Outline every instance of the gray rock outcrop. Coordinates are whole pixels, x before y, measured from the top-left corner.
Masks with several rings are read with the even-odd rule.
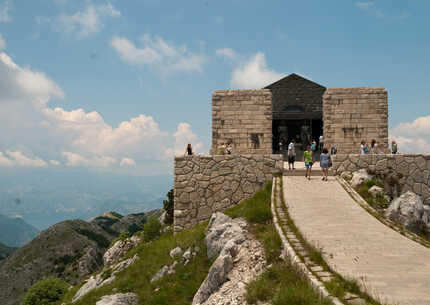
[[[367,173],[366,169],[361,169],[355,172],[354,171],[352,178],[350,182],[351,186],[354,188],[372,179],[372,176]]]
[[[206,237],[207,253],[208,257],[213,257],[218,256],[210,269],[208,274],[193,299],[193,305],[202,304],[206,305],[225,304],[229,304],[233,305],[246,303],[245,299],[246,285],[262,271],[265,263],[264,254],[264,250],[260,244],[249,236],[246,229],[247,225],[245,221],[238,219],[233,220],[229,217],[221,213],[215,213],[212,216],[206,232]]]
[[[405,192],[399,197],[393,200],[387,210],[385,216],[394,221],[399,223],[407,229],[415,233],[423,233],[423,231],[428,231],[430,228],[430,209],[428,206],[424,206],[422,200],[420,196],[410,191]]]
[[[141,239],[137,236],[135,235],[130,238],[128,238],[124,240],[120,240],[115,243],[112,247],[107,250],[103,256],[104,266],[110,266],[114,264],[120,260],[126,253],[140,243]]]
[[[121,294],[123,293],[118,293],[118,294],[103,296],[100,301],[97,302],[96,305],[137,305],[139,301],[137,295],[133,293],[129,293]]]
[[[174,258],[176,256],[180,256],[182,253],[183,252],[181,248],[179,247],[175,247],[177,248],[172,249],[169,254],[170,256],[170,257]]]
[[[94,276],[91,276],[83,286],[77,291],[72,300],[72,302],[75,302],[83,296],[93,290],[101,287],[108,284],[112,283],[115,279],[115,274],[127,268],[138,260],[137,254],[133,257],[125,260],[118,263],[111,269],[106,269],[102,272]],[[109,270],[111,270],[110,274]]]

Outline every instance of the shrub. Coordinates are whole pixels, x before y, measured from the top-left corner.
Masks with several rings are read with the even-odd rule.
[[[112,241],[109,247],[112,247],[116,242],[121,240],[122,241],[123,241],[130,237],[132,235],[129,232],[125,231],[126,232],[121,232],[119,236]]]
[[[57,278],[48,278],[38,282],[31,287],[23,299],[21,305],[52,305],[61,299],[63,295],[67,292],[68,288],[68,284],[62,280]]]
[[[163,203],[163,207],[166,212],[165,223],[167,224],[171,224],[173,223],[173,219],[174,201],[174,191],[172,188],[167,194],[168,200],[164,200]]]
[[[160,222],[157,217],[152,217],[148,219],[148,220],[145,224],[143,230],[143,241],[148,242],[157,238],[161,235],[161,230],[162,226]]]

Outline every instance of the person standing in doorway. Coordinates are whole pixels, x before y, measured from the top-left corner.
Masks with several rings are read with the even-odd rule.
[[[320,135],[319,140],[319,150],[322,151],[324,146],[324,140],[323,135]]]
[[[307,180],[310,180],[312,168],[313,162],[313,153],[310,145],[308,145],[306,150],[303,155],[303,159],[305,163],[306,171],[305,177],[309,179]]]
[[[192,147],[190,143],[189,143],[186,148],[185,154],[188,155],[193,155]]]
[[[295,149],[295,145],[296,141],[293,139],[288,146],[288,162],[289,170],[295,170],[294,165],[296,154]]]
[[[330,165],[330,155],[328,152],[327,148],[323,148],[322,152],[320,156],[320,166],[322,170],[323,177],[322,179],[323,181],[327,181],[328,177],[328,169]]]

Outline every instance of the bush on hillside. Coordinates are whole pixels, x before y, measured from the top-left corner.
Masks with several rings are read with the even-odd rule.
[[[62,280],[57,278],[48,278],[38,282],[31,287],[23,299],[21,305],[51,305],[56,304],[57,301],[61,299],[63,295],[67,292],[68,288],[68,284]]]
[[[164,200],[163,203],[163,207],[166,212],[165,223],[166,224],[172,224],[173,222],[174,201],[174,191],[172,188],[167,194],[168,200]]]
[[[161,230],[162,226],[160,222],[157,217],[152,217],[148,219],[148,220],[145,224],[143,230],[143,239],[146,243],[147,242],[151,241],[157,238],[161,235]]]

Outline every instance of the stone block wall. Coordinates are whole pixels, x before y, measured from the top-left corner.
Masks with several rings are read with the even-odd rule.
[[[272,154],[272,95],[270,90],[263,89],[261,90],[219,90],[214,93],[212,97],[212,143],[211,154],[216,154],[218,145],[222,143],[232,142],[233,146],[233,152],[237,154]]]
[[[192,156],[176,157],[174,164],[174,231],[178,232],[184,229],[189,228],[201,222],[209,219],[212,213],[225,210],[243,200],[251,197],[253,193],[261,189],[266,181],[271,180],[274,174],[281,173],[283,164],[282,155],[237,155],[199,156]]]
[[[376,140],[380,149],[385,152],[388,148],[388,110],[387,91],[381,87],[361,87],[359,88],[331,88],[327,89],[323,96],[323,130],[325,146],[329,148],[333,146],[337,148],[338,152],[342,154],[359,153],[360,143],[363,140],[370,143],[372,139]]]
[[[352,154],[348,155],[333,155],[333,170],[336,175],[346,171],[353,172],[359,169],[366,169],[370,172],[379,175],[386,176],[390,173],[399,178],[399,182],[401,189],[401,193],[409,190],[421,196],[425,204],[430,205],[430,155],[406,155],[400,154],[396,155],[386,154],[369,154],[365,155]]]

